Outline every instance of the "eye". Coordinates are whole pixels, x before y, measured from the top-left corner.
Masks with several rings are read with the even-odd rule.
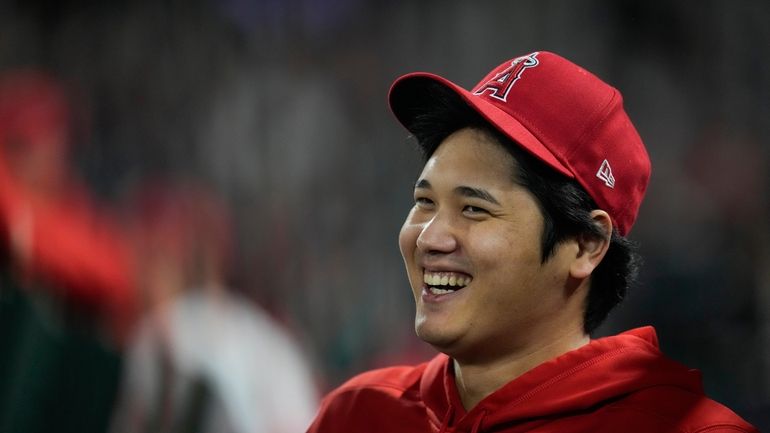
[[[462,212],[473,215],[489,214],[489,212],[485,209],[480,207],[469,205],[465,205]]]
[[[416,196],[414,200],[416,205],[420,206],[421,207],[429,207],[433,205],[433,201],[430,199],[426,197]]]

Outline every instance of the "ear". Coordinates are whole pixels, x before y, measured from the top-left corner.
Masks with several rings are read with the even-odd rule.
[[[602,210],[593,210],[590,215],[596,225],[601,228],[602,233],[601,237],[585,234],[580,235],[577,240],[578,246],[578,253],[570,267],[570,274],[573,278],[582,279],[588,278],[604,257],[609,247],[612,230],[612,222],[607,212]]]

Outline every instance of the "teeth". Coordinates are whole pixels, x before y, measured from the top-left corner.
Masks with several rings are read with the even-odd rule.
[[[435,287],[431,287],[430,290],[431,293],[437,295],[442,295],[455,292],[452,290],[448,290],[440,289]]]
[[[471,282],[472,278],[445,272],[424,272],[424,283],[430,286],[438,286],[463,287],[467,285]]]

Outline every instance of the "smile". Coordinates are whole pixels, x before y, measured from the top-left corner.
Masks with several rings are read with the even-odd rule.
[[[461,289],[466,286],[472,281],[472,277],[464,274],[453,272],[436,272],[425,270],[423,278],[424,283],[427,285],[426,289],[431,293],[435,295],[442,295],[454,292]]]

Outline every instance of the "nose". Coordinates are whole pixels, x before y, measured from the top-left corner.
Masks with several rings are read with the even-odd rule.
[[[420,251],[427,254],[432,253],[450,253],[456,249],[458,245],[457,239],[452,229],[451,223],[444,218],[440,218],[440,214],[436,214],[429,221],[425,222],[417,238],[416,245]]]

